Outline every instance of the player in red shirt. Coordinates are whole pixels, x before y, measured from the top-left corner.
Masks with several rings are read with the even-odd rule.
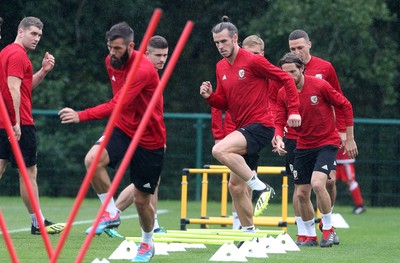
[[[331,219],[331,200],[326,187],[326,182],[330,175],[330,171],[335,169],[335,158],[339,147],[342,143],[337,131],[334,114],[331,106],[337,107],[343,114],[335,116],[346,126],[346,139],[343,143],[347,154],[353,158],[358,154],[353,132],[353,116],[351,103],[327,82],[311,76],[304,76],[305,64],[300,56],[294,53],[288,53],[278,62],[281,68],[293,76],[299,93],[300,103],[300,114],[302,118],[302,125],[296,129],[298,135],[293,173],[297,187],[296,193],[300,207],[300,214],[308,232],[305,243],[317,245],[318,241],[314,225],[314,210],[310,199],[312,190],[315,192],[318,204],[322,214],[323,232],[320,247],[329,247],[333,245],[335,234]],[[281,89],[278,94],[277,113],[275,124],[276,148],[278,152],[285,153],[285,144],[283,143],[284,129],[286,125],[287,109],[287,95],[285,90]]]
[[[219,52],[224,58],[217,63],[216,70],[217,88],[214,94],[211,83],[205,80],[200,87],[200,95],[213,107],[223,110],[228,110],[236,126],[236,130],[228,135],[213,147],[212,153],[214,157],[232,171],[229,183],[229,188],[244,232],[255,232],[253,221],[251,199],[245,190],[249,186],[253,192],[253,200],[257,200],[256,208],[254,214],[256,216],[261,214],[266,207],[273,190],[270,186],[263,183],[252,170],[256,168],[259,157],[259,151],[269,143],[273,137],[274,125],[272,117],[268,112],[268,88],[266,80],[270,78],[280,82],[284,85],[289,95],[290,114],[288,120],[289,125],[296,127],[302,123],[298,112],[298,95],[293,80],[289,75],[273,65],[262,56],[256,55],[239,47],[238,42],[238,29],[224,17],[222,22],[213,27],[212,31],[214,42]]]
[[[153,232],[155,209],[150,203],[158,183],[163,164],[166,141],[166,132],[163,117],[163,98],[157,105],[145,131],[141,138],[137,149],[131,161],[130,168],[131,181],[134,186],[134,200],[139,217],[139,221],[142,228],[142,239],[136,256],[133,261],[149,260],[154,254]],[[107,171],[107,166],[114,168],[122,160],[150,102],[159,82],[159,78],[153,63],[145,56],[141,61],[134,80],[129,86],[127,94],[122,101],[123,107],[116,121],[114,130],[97,166],[96,172],[92,181],[92,185],[103,203],[111,184]],[[111,27],[110,31],[106,32],[107,43],[109,54],[106,59],[106,66],[115,96],[108,102],[78,113],[65,109],[60,110],[60,117],[63,123],[76,122],[76,117],[80,121],[109,117],[120,95],[120,90],[124,84],[134,60],[140,54],[134,50],[133,31],[127,23],[123,22]],[[117,227],[120,223],[120,214],[113,199],[111,199],[95,233],[100,234],[107,228]],[[97,152],[102,138],[87,153],[84,164],[89,168],[93,159]],[[86,233],[92,231],[90,226]]]
[[[43,24],[40,19],[33,17],[26,17],[20,23],[18,27],[18,34],[14,42],[5,47],[0,53],[1,75],[0,82],[2,95],[5,101],[10,118],[13,126],[14,134],[19,143],[20,149],[25,162],[27,173],[37,201],[40,208],[39,197],[39,192],[36,180],[37,176],[37,150],[36,131],[32,114],[32,90],[37,87],[47,74],[53,69],[55,62],[55,58],[47,52],[43,59],[41,69],[33,75],[33,68],[27,52],[35,49],[41,38],[42,34]],[[24,183],[20,173],[20,193],[26,207],[30,215],[32,223],[31,228],[31,234],[37,235],[41,234],[38,221],[42,220],[46,226],[45,231],[50,234],[56,234],[62,232],[66,224],[60,223],[53,223],[45,219],[40,209],[40,218],[38,218],[34,212]],[[5,123],[0,119],[0,178],[5,171],[6,165],[10,161],[13,168],[18,168],[17,164],[12,151],[5,128]]]
[[[104,103],[93,108],[90,108],[83,111],[77,112],[70,108],[64,108],[59,112],[60,116],[62,112],[63,123],[77,123],[81,121],[87,121],[102,118],[104,116],[108,117],[112,114],[113,105],[109,106],[111,102]],[[147,48],[146,55],[151,61],[157,71],[163,69],[168,56],[168,44],[165,38],[158,36],[153,36]],[[133,203],[134,195],[134,187],[131,183],[121,192],[116,201],[116,206],[120,212],[124,211],[126,209]],[[124,77],[118,78],[114,77],[118,74],[114,73],[110,75],[113,93],[115,96],[123,86],[123,82],[118,84],[114,84],[113,78],[115,80],[119,79],[124,80]],[[111,237],[125,238],[117,232],[117,227],[112,228],[107,228],[103,231]],[[162,233],[167,231],[158,225],[157,212],[155,214],[154,229],[154,233]],[[158,186],[152,199],[152,204],[156,211],[157,211],[158,191]],[[107,57],[105,65],[112,70],[109,64],[109,57]]]
[[[228,111],[225,112],[224,119],[222,115],[222,111],[215,108],[211,108],[212,126],[212,133],[216,144],[226,136],[235,130],[235,124],[232,120]],[[243,40],[242,47],[243,48],[253,53],[253,54],[264,55],[264,42],[259,36],[255,35],[250,35]],[[241,224],[235,208],[234,202],[232,202],[232,214],[233,218],[232,229],[236,230],[241,228]],[[249,190],[249,196],[251,193]]]

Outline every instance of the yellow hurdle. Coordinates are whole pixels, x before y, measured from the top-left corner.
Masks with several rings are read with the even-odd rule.
[[[203,229],[206,224],[223,225],[232,225],[233,219],[227,214],[228,192],[228,177],[230,170],[226,166],[220,165],[206,165],[205,168],[185,168],[182,170],[181,195],[181,219],[180,226],[181,230],[186,230],[186,224],[200,224]],[[280,227],[285,233],[287,230],[287,224],[295,224],[295,217],[288,217],[288,178],[285,171],[285,167],[281,166],[260,166],[257,170],[258,174],[282,175],[282,209],[281,216],[264,216],[254,217],[254,224],[257,226],[273,226]],[[188,178],[190,174],[202,174],[201,207],[200,218],[187,218]],[[221,175],[221,217],[211,217],[207,215],[208,183],[208,178],[209,174]]]

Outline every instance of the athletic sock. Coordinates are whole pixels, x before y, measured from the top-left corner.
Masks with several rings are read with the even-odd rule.
[[[322,217],[321,219],[323,223],[323,225],[322,229],[325,230],[330,230],[332,227],[332,223],[331,219],[332,217],[332,213],[330,212],[331,213],[323,214],[321,212],[321,217]]]
[[[39,224],[35,213],[31,213],[33,214],[30,214],[31,221],[33,226],[37,228],[39,228]],[[41,210],[39,210],[39,211],[41,218],[41,219],[43,223],[45,219],[43,215]]]
[[[237,212],[232,212],[233,220],[232,229],[235,230],[239,230],[241,225],[239,218],[237,214]]]
[[[253,190],[263,190],[267,187],[266,186],[261,180],[260,181],[256,174],[252,177],[252,178],[247,181],[246,182],[249,187]]]
[[[296,216],[295,219],[297,227],[297,231],[299,236],[306,236],[308,235],[304,222],[301,218],[300,216]]]
[[[154,225],[153,230],[160,228],[157,217],[157,213],[155,213],[154,221]]]
[[[316,236],[315,221],[314,217],[313,219],[307,221],[303,221],[307,232],[307,236],[314,237]]]
[[[353,182],[349,187],[349,188],[354,204],[357,206],[362,206],[364,204],[360,188],[357,182]]]
[[[149,245],[149,246],[153,246],[153,231],[149,232],[145,232],[142,228],[142,241],[140,241]]]
[[[115,198],[111,198],[105,210],[106,211],[110,214],[110,217],[113,218],[117,215],[118,211],[118,210],[115,204],[114,199]],[[107,194],[108,193],[104,193],[102,194],[98,194],[98,196],[102,204],[103,204],[106,198]]]

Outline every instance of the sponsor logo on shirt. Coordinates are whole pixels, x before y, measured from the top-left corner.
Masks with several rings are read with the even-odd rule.
[[[245,77],[245,71],[242,69],[241,68],[238,72],[239,77],[240,79],[244,79]]]
[[[317,104],[318,102],[318,96],[314,95],[310,97],[310,99],[312,103],[313,104]]]
[[[222,80],[226,80],[227,78],[225,74],[222,78]]]
[[[114,75],[113,75],[111,79],[113,80],[111,81],[116,81],[116,79]]]
[[[319,73],[315,75],[316,78],[323,79],[322,74]]]

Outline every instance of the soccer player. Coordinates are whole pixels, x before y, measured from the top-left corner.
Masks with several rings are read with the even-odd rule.
[[[160,99],[142,136],[130,164],[130,176],[133,187],[134,201],[142,230],[142,240],[133,262],[148,262],[154,254],[153,231],[155,210],[151,203],[152,196],[157,188],[163,164],[166,140],[166,131],[163,116],[163,99]],[[102,154],[92,181],[92,185],[102,203],[105,199],[111,184],[109,176],[106,170],[107,166],[114,168],[123,158],[140,123],[159,82],[159,77],[152,63],[148,58],[143,57],[134,80],[129,86],[127,95],[122,99],[123,106],[121,112],[117,118],[110,140]],[[90,108],[78,113],[78,120],[83,121],[91,119],[108,117],[118,100],[122,88],[135,58],[139,53],[134,50],[133,30],[127,23],[123,22],[113,26],[106,34],[107,44],[110,53],[106,58],[106,66],[115,96],[109,102]],[[120,223],[120,214],[113,199],[111,199],[101,220],[96,230],[96,234],[100,234],[107,228],[117,227]],[[77,116],[74,111],[62,109],[60,115],[62,123],[75,122]],[[87,154],[85,158],[85,164],[88,169],[91,165],[94,157],[99,149],[100,138]],[[86,233],[92,231],[90,226]]]
[[[19,144],[25,163],[30,183],[32,187],[36,200],[40,208],[38,186],[36,181],[37,175],[37,150],[36,131],[32,114],[32,90],[36,88],[45,77],[53,68],[55,64],[55,57],[46,51],[40,70],[33,74],[33,68],[27,52],[35,50],[42,36],[43,24],[39,18],[33,17],[25,17],[19,24],[16,38],[14,43],[8,45],[0,52],[1,76],[0,82],[2,95],[5,101],[16,139],[19,140]],[[37,217],[33,210],[20,170],[20,193],[24,203],[31,217],[31,234],[36,235],[40,235],[39,220],[44,222],[46,232],[50,234],[57,234],[64,230],[65,224],[61,223],[53,223],[47,220],[40,209],[40,218]],[[7,163],[10,162],[13,168],[18,168],[17,164],[12,151],[5,128],[5,123],[0,119],[0,178],[5,171]]]
[[[327,80],[333,88],[340,93],[343,94],[336,72],[331,63],[315,56],[312,56],[310,51],[312,46],[312,43],[307,33],[304,30],[298,29],[291,32],[289,36],[288,41],[290,51],[297,54],[302,58],[306,65],[306,70],[304,74]],[[294,194],[293,204],[296,218],[296,222],[298,229],[298,238],[297,243],[305,241],[305,232],[303,222],[301,222],[301,218],[297,207],[296,194]],[[336,171],[332,170],[330,176],[330,178],[327,182],[327,189],[330,195],[332,208],[334,206],[336,198]],[[339,135],[343,142],[345,139],[345,125],[337,121],[336,125],[339,131]],[[339,244],[339,237],[335,234],[335,244]],[[343,150],[339,148],[338,155],[343,155]],[[336,115],[341,114],[341,112],[335,109]],[[289,133],[294,131],[289,129]]]
[[[232,171],[229,181],[229,189],[237,211],[244,232],[255,232],[251,200],[246,190],[249,186],[252,190],[253,200],[257,200],[254,216],[260,215],[266,207],[270,197],[273,193],[273,188],[262,182],[254,171],[259,157],[259,151],[271,141],[274,131],[273,119],[268,113],[268,88],[266,79],[270,78],[280,82],[285,87],[290,97],[290,112],[288,120],[289,125],[296,127],[301,124],[301,119],[298,113],[298,95],[295,85],[291,76],[273,65],[262,56],[255,55],[250,52],[239,47],[238,42],[238,31],[235,25],[229,22],[225,15],[222,22],[213,27],[212,32],[214,42],[219,52],[224,57],[216,64],[216,71],[217,87],[214,93],[210,81],[204,81],[200,87],[200,95],[213,107],[223,110],[228,110],[236,126],[236,130],[229,134],[213,147],[212,153],[214,157]]]
[[[293,171],[295,182],[297,186],[296,194],[298,199],[301,217],[307,231],[306,243],[310,246],[319,244],[315,230],[313,206],[310,199],[312,190],[315,192],[318,204],[322,214],[323,231],[320,247],[331,247],[334,242],[335,234],[331,219],[331,200],[326,187],[326,183],[330,175],[330,171],[336,169],[335,159],[339,146],[345,147],[346,154],[353,158],[358,154],[353,132],[353,116],[351,103],[341,94],[334,89],[328,82],[311,76],[304,75],[305,63],[301,57],[294,53],[287,53],[279,62],[279,66],[285,71],[291,74],[296,84],[299,93],[300,105],[300,114],[302,118],[302,125],[296,129],[298,136]],[[282,140],[286,124],[288,96],[285,89],[281,89],[278,94],[277,111],[275,122],[275,129],[276,147],[279,153],[285,153],[285,145]],[[342,143],[336,128],[332,106],[337,107],[343,114],[335,116],[346,125],[346,140]]]
[[[212,124],[212,133],[216,144],[226,136],[235,130],[235,125],[230,116],[227,110],[225,113],[224,119],[222,115],[222,111],[215,108],[211,108]],[[253,54],[264,55],[264,42],[259,36],[255,35],[250,35],[243,40],[242,44],[242,48],[243,48],[253,53]],[[241,228],[241,224],[234,205],[234,202],[232,202],[232,212],[233,220],[232,229],[236,230]],[[251,191],[248,191],[250,197],[251,195]]]

